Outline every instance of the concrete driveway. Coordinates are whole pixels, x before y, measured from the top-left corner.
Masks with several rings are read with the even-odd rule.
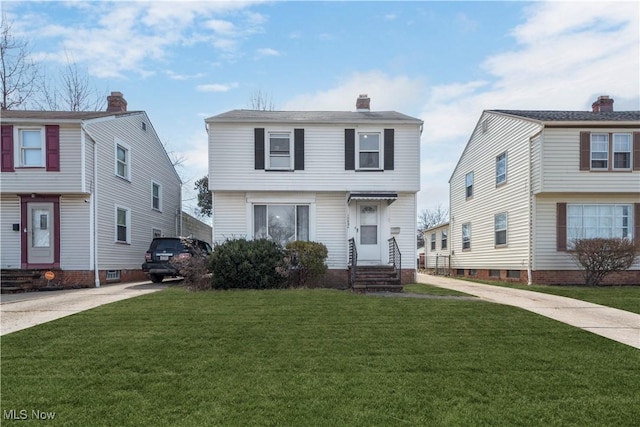
[[[487,301],[518,307],[579,328],[633,347],[640,349],[640,315],[626,311],[570,298],[537,292],[482,284],[440,276],[417,274],[418,282],[458,291],[473,295]]]
[[[0,336],[54,320],[109,303],[159,291],[166,288],[171,282],[156,284],[146,281],[120,284],[104,285],[99,288],[91,288],[72,290],[41,292],[33,292],[14,294],[0,294]]]

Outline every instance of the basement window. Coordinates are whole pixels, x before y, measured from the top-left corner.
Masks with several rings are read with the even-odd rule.
[[[109,281],[116,281],[120,280],[120,270],[107,270],[106,273],[106,280]]]

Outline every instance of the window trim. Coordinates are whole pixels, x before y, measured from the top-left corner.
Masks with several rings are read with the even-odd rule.
[[[448,243],[448,233],[446,230],[442,230],[444,231],[441,231],[441,250],[447,249]]]
[[[265,137],[265,146],[264,150],[265,154],[265,170],[284,171],[294,171],[294,160],[295,156],[294,149],[294,145],[293,130],[267,130]],[[289,162],[288,166],[277,167],[271,166],[271,143],[270,145],[272,135],[285,135],[285,133],[288,137],[289,144]],[[286,157],[284,156],[278,156],[281,157]]]
[[[127,181],[131,182],[132,157],[132,153],[130,145],[119,139],[115,137],[114,142],[114,172],[116,177],[123,179]],[[118,165],[120,162],[118,158],[118,146],[124,149],[127,155],[125,165],[126,169],[124,177],[118,173]]]
[[[152,238],[158,238],[163,237],[162,229],[157,228],[153,227],[152,228]],[[157,232],[159,233],[156,233]]]
[[[436,234],[434,231],[430,236],[430,249],[431,251],[435,251],[436,249]]]
[[[602,133],[594,132],[590,133],[589,156],[589,164],[590,170],[595,171],[606,171],[610,170],[610,166],[611,164],[610,159],[611,143],[610,138],[608,133]],[[604,143],[604,141],[594,141],[594,136],[602,136],[606,137],[606,151],[594,151],[593,143]],[[606,159],[594,159],[592,154],[597,153],[601,153],[606,152]],[[594,161],[604,161],[606,162],[606,166],[602,167],[594,167],[593,164]]]
[[[14,126],[14,154],[14,168],[29,169],[36,169],[46,168],[46,131],[44,126]],[[35,131],[37,130],[40,134],[40,165],[24,165],[23,160],[22,131]]]
[[[465,251],[470,251],[471,249],[471,224],[472,223],[468,222],[462,224],[461,228],[462,250]],[[467,241],[465,242],[465,227],[467,230]],[[465,243],[467,244],[467,247],[465,247]]]
[[[468,200],[472,198],[473,198],[474,176],[474,171],[470,171],[472,172],[468,172],[465,176],[465,199]],[[471,182],[469,186],[469,176]]]
[[[613,133],[611,139],[610,145],[611,157],[611,170],[616,171],[628,171],[633,170],[633,133]],[[615,146],[616,140],[616,136],[627,136],[628,138],[629,150],[627,151],[616,151]],[[628,153],[628,167],[617,168],[615,164],[615,153]]]
[[[118,244],[131,244],[131,209],[120,205],[115,205],[114,210],[115,215],[114,216],[114,242]],[[118,213],[120,210],[125,211],[125,219],[126,223],[125,225],[126,229],[125,231],[126,237],[126,241],[119,240],[118,235],[118,227],[120,226],[118,223]]]
[[[372,130],[362,130],[356,132],[355,139],[355,167],[356,171],[384,171],[384,135],[382,131]],[[378,150],[360,150],[360,139],[361,135],[378,135]],[[360,155],[362,152],[367,153],[378,153],[378,163],[377,167],[360,167]]]
[[[508,212],[502,212],[494,215],[494,246],[497,248],[507,247],[508,243]],[[498,229],[498,217],[504,216],[504,229]],[[504,243],[498,243],[498,233],[504,233]]]
[[[495,165],[495,179],[496,187],[504,185],[507,183],[507,175],[508,177],[507,171],[508,173],[507,167],[508,163],[507,162],[507,151],[505,151],[496,156]],[[500,175],[498,173],[498,166],[501,161],[504,161],[504,174]],[[505,177],[500,181],[499,182],[499,177],[503,175]],[[499,158],[503,156],[504,158],[502,159]]]
[[[262,238],[264,237],[256,237],[256,223],[255,212],[257,206],[265,206],[265,211],[266,219],[265,223],[267,226],[266,234],[268,239],[270,237],[268,231],[269,209],[270,206],[293,206],[294,214],[294,241],[298,241],[298,207],[307,207],[307,223],[308,227],[307,232],[307,240],[303,241],[313,241],[315,236],[312,237],[313,217],[312,219],[312,203],[302,203],[294,202],[290,203],[284,202],[279,203],[267,202],[254,202],[248,204],[250,207],[251,215],[249,216],[251,224],[250,231],[251,229],[251,239]]]
[[[155,181],[151,181],[151,209],[160,212],[162,212],[163,208],[163,193],[162,184],[159,183]],[[154,206],[155,197],[154,192],[154,187],[157,186],[158,188],[158,207]]]
[[[566,203],[565,222],[566,226],[565,245],[567,250],[573,250],[573,240],[575,239],[588,238],[584,236],[584,210],[581,211],[580,220],[582,224],[580,231],[581,236],[575,237],[570,232],[571,227],[570,216],[571,207],[580,206],[583,210],[585,206],[591,206],[602,207],[606,206],[612,208],[613,213],[611,218],[612,222],[611,228],[612,234],[616,229],[616,207],[627,207],[628,209],[626,230],[627,228],[627,236],[622,237],[631,240],[635,239],[634,238],[636,219],[633,215],[637,214],[634,203]],[[602,217],[598,215],[598,223]],[[596,228],[605,228],[599,226]]]

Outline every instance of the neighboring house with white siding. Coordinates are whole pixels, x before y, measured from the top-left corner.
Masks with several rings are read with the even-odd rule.
[[[68,286],[90,286],[112,280],[145,279],[140,267],[153,236],[175,236],[180,234],[181,182],[145,111],[126,111],[127,104],[120,92],[112,92],[108,99],[107,111],[85,112],[24,111],[16,110],[2,111],[0,220],[1,250],[0,264],[5,285],[12,275],[28,272],[39,276],[43,271],[52,270],[56,276],[53,282]]]
[[[585,283],[581,271],[570,255],[572,239],[590,237],[619,237],[640,240],[640,111],[613,111],[613,99],[602,95],[593,104],[592,111],[533,111],[487,110],[483,112],[459,160],[450,180],[450,242],[452,274],[547,284],[568,284]],[[628,271],[607,277],[608,283],[640,284],[640,263],[636,262]]]
[[[425,244],[425,267],[429,273],[444,275],[449,275],[450,252],[449,247],[449,222],[439,224],[427,229],[423,231]]]
[[[386,266],[396,261],[396,269],[401,269],[403,282],[413,281],[416,269],[416,194],[420,188],[420,139],[423,121],[394,111],[374,112],[369,109],[369,98],[365,95],[358,98],[356,112],[234,110],[206,119],[209,142],[209,189],[212,194],[214,245],[232,237],[269,238],[283,244],[293,240],[305,240],[321,242],[327,246],[329,271],[324,280],[324,286],[345,287],[349,285],[350,258],[357,252],[356,266]],[[396,242],[401,256],[401,267],[395,249],[391,255],[389,247]]]

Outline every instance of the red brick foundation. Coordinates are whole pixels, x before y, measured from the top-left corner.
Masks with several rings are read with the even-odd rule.
[[[505,282],[524,283],[528,283],[528,275],[527,270],[503,270],[499,270],[499,275],[489,275],[493,271],[486,269],[450,269],[450,277],[463,277],[481,280],[492,280]],[[578,270],[544,270],[540,271],[532,271],[532,283],[543,285],[584,285],[585,283],[583,272]],[[612,273],[604,279],[601,285],[640,285],[640,270],[628,270],[628,271]],[[518,274],[518,277],[508,277],[509,271],[514,275]]]
[[[33,288],[38,288],[50,286],[60,287],[72,289],[75,288],[87,288],[95,286],[95,282],[94,271],[90,270],[51,270],[55,275],[54,279],[49,281],[44,278],[44,271],[42,271],[42,276],[40,280],[33,283]],[[115,283],[122,283],[138,281],[145,281],[149,280],[147,275],[141,270],[120,270],[120,279],[107,279],[107,272],[103,270],[99,272],[100,285]]]

